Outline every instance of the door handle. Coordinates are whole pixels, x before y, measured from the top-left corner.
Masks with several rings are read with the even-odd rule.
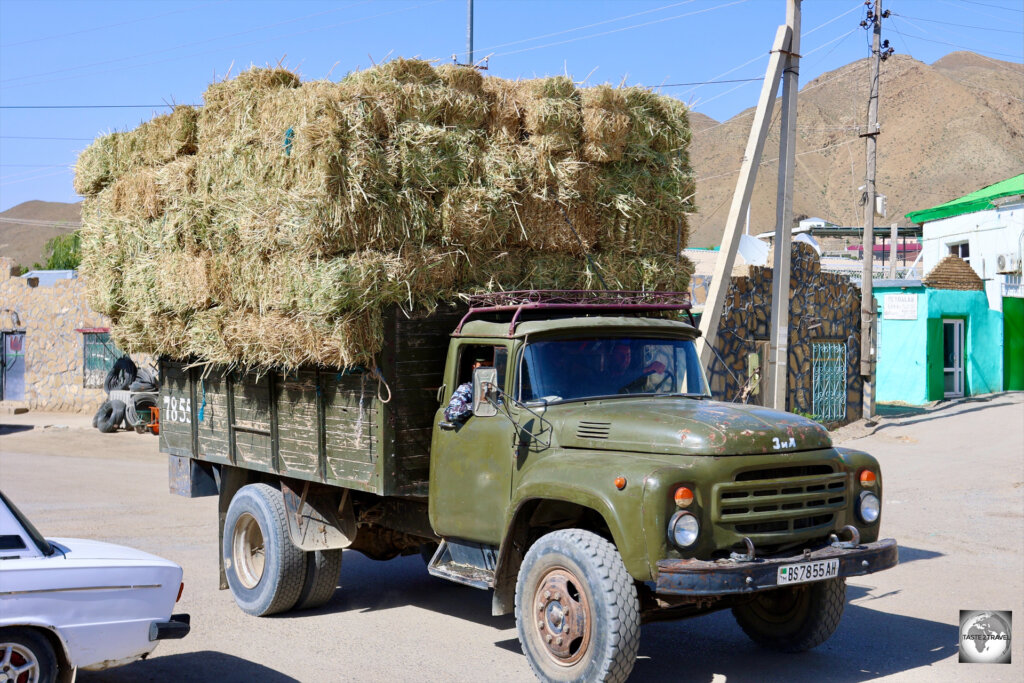
[[[457,427],[454,423],[446,421],[442,421],[438,423],[441,429],[448,431],[453,430]]]

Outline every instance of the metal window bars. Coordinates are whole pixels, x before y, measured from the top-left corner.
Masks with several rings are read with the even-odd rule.
[[[846,374],[847,348],[843,342],[813,342],[812,346],[813,414],[822,424],[842,421],[846,416],[847,395]]]

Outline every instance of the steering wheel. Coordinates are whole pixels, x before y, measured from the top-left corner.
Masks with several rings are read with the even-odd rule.
[[[669,382],[668,386],[671,388],[675,385],[675,379],[674,375],[671,371],[667,370],[663,374],[663,378],[653,389],[653,393],[658,393],[665,384]]]

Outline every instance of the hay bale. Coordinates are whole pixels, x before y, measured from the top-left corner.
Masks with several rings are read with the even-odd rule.
[[[621,160],[632,122],[625,95],[619,90],[607,85],[601,85],[581,92],[583,139],[584,137],[583,156],[588,162],[603,163]]]

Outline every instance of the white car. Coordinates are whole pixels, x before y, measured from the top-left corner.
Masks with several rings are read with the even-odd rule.
[[[100,670],[129,663],[148,655],[162,639],[185,637],[190,630],[188,614],[171,615],[183,588],[181,567],[168,560],[128,547],[88,540],[64,538],[45,539],[7,497],[0,491],[0,683],[50,683],[56,680],[72,680],[77,669]]]

